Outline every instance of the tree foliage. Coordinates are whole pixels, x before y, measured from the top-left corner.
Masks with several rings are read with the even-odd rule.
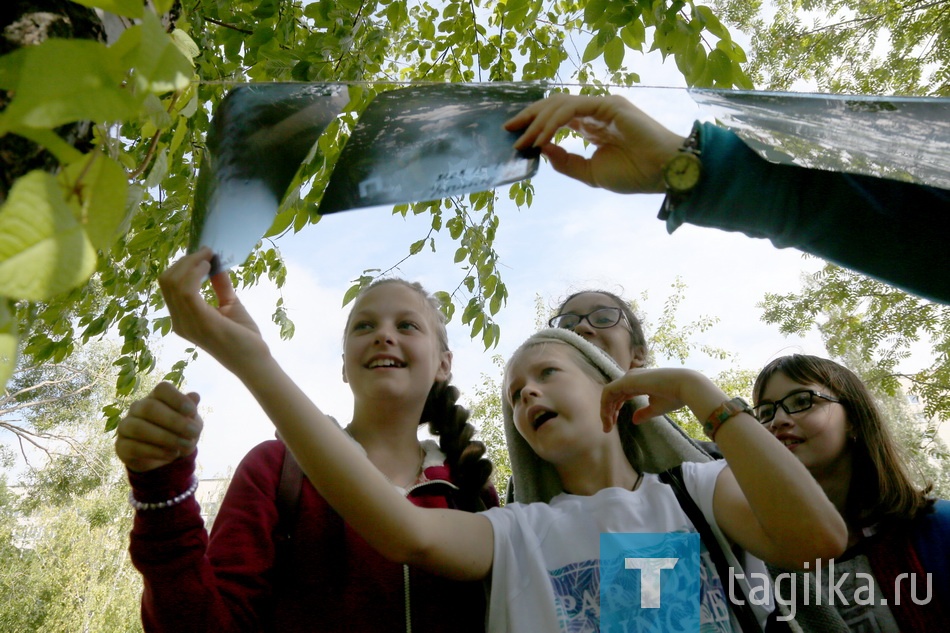
[[[0,494],[0,552],[5,563],[0,569],[0,630],[14,632],[53,631],[141,631],[139,608],[141,577],[131,564],[127,552],[127,534],[131,530],[132,518],[126,499],[127,489],[108,437],[100,432],[89,437],[83,452],[97,454],[101,463],[111,465],[100,472],[81,468],[67,456],[56,457],[19,499],[11,494]],[[86,471],[77,479],[92,479],[96,484],[81,491],[64,491],[58,484],[63,474],[76,481],[76,471]],[[37,493],[45,499],[56,498],[55,506],[37,502]],[[42,476],[48,468],[58,473],[51,477]]]
[[[140,575],[132,566],[127,555],[127,537],[132,521],[124,469],[114,453],[113,438],[100,432],[100,409],[114,398],[116,347],[106,343],[90,343],[62,362],[19,367],[0,401],[0,433],[9,432],[19,439],[25,467],[20,473],[15,495],[0,474],[0,555],[6,563],[0,570],[0,631],[141,631],[139,620]],[[139,397],[152,385],[145,380],[129,397]]]
[[[937,430],[940,423],[950,419],[950,306],[928,302],[849,270],[829,264],[806,280],[801,292],[784,295],[767,294],[762,304],[765,322],[777,324],[783,333],[803,334],[813,329],[819,332],[829,353],[854,369],[861,368],[861,377],[872,390],[892,397],[908,391],[921,399],[926,422],[917,431],[922,439],[916,442],[933,458],[939,459],[946,450],[938,441]],[[922,368],[910,373],[901,368],[909,359]]]
[[[321,138],[318,151],[283,204],[269,235],[303,228],[320,219],[310,214],[358,111],[378,91],[406,82],[538,81],[577,82],[589,93],[640,81],[629,65],[633,52],[671,56],[691,86],[751,86],[740,66],[746,56],[714,14],[691,0],[576,0],[546,4],[527,0],[462,2],[323,0],[306,4],[298,0],[184,1],[82,0],[82,5],[118,13],[127,27],[110,46],[103,43],[98,17],[91,9],[71,18],[71,24],[90,23],[88,32],[26,45],[0,57],[0,86],[11,98],[0,116],[0,135],[52,157],[42,168],[28,171],[0,194],[0,382],[6,382],[18,347],[32,364],[65,360],[80,343],[114,330],[123,340],[116,389],[120,396],[131,392],[139,376],[154,369],[153,345],[170,330],[155,280],[186,244],[195,178],[213,110],[232,84],[250,81],[350,82],[351,106]],[[489,346],[499,339],[494,318],[508,297],[493,247],[498,218],[494,213],[497,193],[487,193],[398,207],[393,212],[432,215],[431,230],[407,247],[408,254],[454,242],[460,282],[440,295],[449,314],[458,306],[463,321]],[[266,240],[234,274],[237,285],[251,285],[266,277],[279,288],[286,275],[278,250]],[[57,133],[77,122],[90,122],[91,149]],[[530,183],[513,185],[507,194],[519,204],[531,204]],[[280,304],[272,317],[286,336],[293,329]],[[357,284],[367,283],[379,270],[353,271]],[[14,3],[23,16],[42,4],[38,1]],[[77,4],[67,4],[73,15],[85,10]],[[180,379],[181,364],[167,377]]]
[[[898,94],[946,97],[950,92],[950,4],[942,0],[773,0],[768,3],[719,0],[713,5],[723,21],[751,35],[749,71],[759,88],[778,90],[815,86],[822,92],[879,95]],[[912,455],[924,454],[923,460],[944,465],[931,472],[936,481],[946,481],[949,471],[936,429],[950,418],[950,313],[947,306],[930,303],[855,272],[830,265],[804,281],[801,292],[767,296],[762,304],[765,322],[777,324],[784,333],[804,334],[813,329],[819,331],[831,356],[856,370],[882,400],[893,414],[904,444]],[[920,398],[923,408],[923,422],[903,413],[905,392]],[[920,274],[942,274],[938,270]]]
[[[769,20],[760,12],[761,2],[751,3],[741,0],[720,0],[714,4],[724,21],[751,35],[752,43],[748,71],[759,88],[774,90],[788,90],[798,82],[814,83],[823,92],[885,95],[892,94],[947,96],[950,91],[950,6],[942,0],[773,0],[769,4],[775,15]]]

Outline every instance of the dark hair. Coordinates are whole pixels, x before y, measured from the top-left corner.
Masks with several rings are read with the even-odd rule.
[[[852,471],[844,514],[848,523],[855,527],[865,527],[886,519],[911,519],[934,503],[928,495],[933,485],[921,490],[913,483],[902,455],[872,395],[860,378],[849,369],[833,361],[815,356],[796,354],[775,359],[763,368],[756,379],[753,389],[754,403],[759,404],[770,378],[779,372],[796,383],[821,385],[840,398],[854,437],[852,448]]]
[[[631,349],[637,357],[647,360],[649,350],[644,333],[641,321],[635,313],[628,302],[612,292],[596,289],[576,291],[561,301],[557,309],[559,315],[566,304],[579,295],[590,294],[598,294],[606,296],[624,315],[631,338]],[[638,348],[641,353],[637,355]]]
[[[455,500],[461,509],[472,511],[484,508],[479,505],[481,494],[488,484],[493,466],[490,460],[485,457],[486,447],[482,442],[472,439],[477,429],[468,422],[471,412],[456,403],[460,394],[458,389],[450,384],[451,376],[447,380],[435,382],[429,392],[418,424],[428,423],[429,432],[439,438],[440,448],[445,455],[454,483],[460,488]],[[385,284],[399,284],[417,293],[428,306],[441,351],[450,351],[446,326],[447,319],[441,309],[441,302],[423,288],[421,284],[393,277],[388,277],[375,280],[360,291],[356,300],[372,289]],[[349,330],[349,318],[345,332]]]

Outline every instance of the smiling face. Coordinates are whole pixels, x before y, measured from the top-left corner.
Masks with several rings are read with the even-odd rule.
[[[349,383],[356,399],[367,398],[398,399],[417,403],[421,406],[435,381],[448,379],[451,368],[451,352],[443,349],[439,334],[439,325],[434,309],[418,291],[400,282],[380,283],[364,292],[358,299],[349,317],[344,342],[344,381]]]
[[[514,425],[523,438],[542,459],[556,465],[563,463],[578,453],[607,440],[600,417],[600,403],[605,379],[571,347],[563,343],[548,342],[523,349],[510,363],[506,372],[505,395],[511,405]]]
[[[815,397],[811,408],[790,415],[782,407],[777,407],[775,415],[768,428],[806,467],[819,480],[828,476],[845,477],[844,481],[850,481],[851,457],[852,444],[849,440],[852,428],[842,404]],[[839,396],[825,385],[796,382],[783,373],[775,372],[768,380],[756,405],[766,402],[777,402],[794,392],[811,390],[834,397]]]
[[[588,320],[584,319],[574,327],[573,331],[583,337],[613,358],[624,370],[644,365],[646,351],[643,345],[634,343],[627,311],[623,311],[623,315],[615,325],[605,328],[594,328]],[[609,295],[599,292],[583,292],[570,297],[559,309],[558,314],[567,314],[584,315],[589,314],[600,308],[621,308],[617,301]]]

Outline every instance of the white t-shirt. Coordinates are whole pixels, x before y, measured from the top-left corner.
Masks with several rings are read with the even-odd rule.
[[[560,494],[549,503],[511,504],[482,513],[492,522],[494,534],[494,554],[487,630],[491,633],[551,633],[559,631],[574,633],[594,633],[599,631],[599,609],[600,533],[640,533],[697,532],[677,501],[672,487],[661,482],[657,475],[645,474],[640,487],[635,491],[609,487],[591,496]],[[701,544],[701,629],[703,633],[740,631],[739,626],[733,623],[728,603],[728,579],[720,579],[705,547]],[[683,474],[687,489],[714,531],[719,531],[713,517],[712,502],[716,479],[726,463],[720,460],[706,463],[683,463]],[[765,567],[760,560],[745,555],[745,572],[758,572],[765,578]],[[756,609],[761,622],[771,608]]]

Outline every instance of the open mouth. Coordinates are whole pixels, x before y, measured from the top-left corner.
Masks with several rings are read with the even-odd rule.
[[[392,358],[378,358],[371,361],[365,366],[370,369],[381,368],[399,368],[406,367],[406,363]]]
[[[557,413],[550,411],[542,411],[535,417],[532,424],[534,429],[535,430],[539,429],[543,424],[555,417],[557,417]]]

